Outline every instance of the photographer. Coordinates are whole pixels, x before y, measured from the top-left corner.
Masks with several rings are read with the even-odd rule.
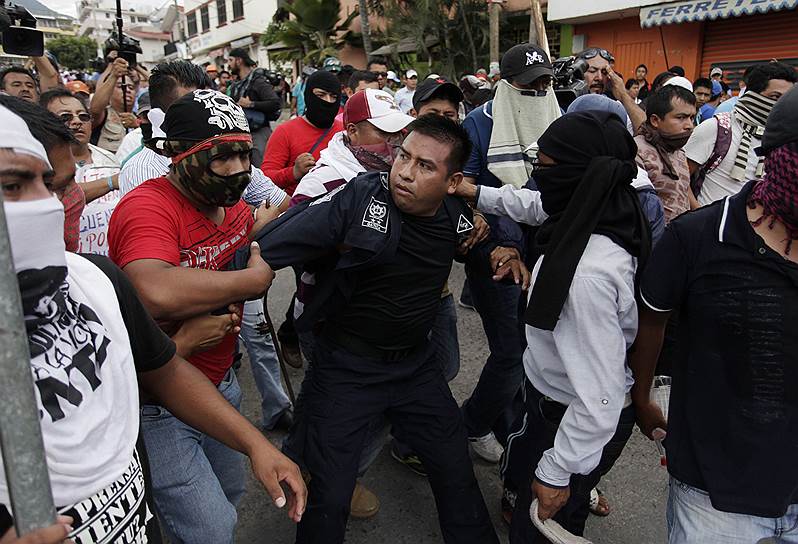
[[[254,151],[252,159],[253,164],[258,165],[262,163],[267,141],[271,134],[270,122],[279,119],[281,108],[281,101],[263,71],[255,68],[257,64],[243,47],[231,50],[229,62],[231,74],[238,76],[239,81],[229,83],[227,94],[243,108],[252,132]]]
[[[91,143],[113,153],[117,151],[128,129],[136,128],[136,118],[132,112],[137,95],[140,82],[140,75],[135,69],[131,69],[127,61],[119,57],[116,51],[111,51],[108,55],[110,62],[99,79],[96,90],[90,105],[90,112],[93,122],[92,126]]]

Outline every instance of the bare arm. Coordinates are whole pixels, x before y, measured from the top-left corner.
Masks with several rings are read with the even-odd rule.
[[[611,69],[613,68],[608,67],[608,73],[611,89],[616,98],[624,107],[629,117],[635,132],[646,120],[646,115],[640,106],[636,104],[634,100],[625,89],[624,83],[620,76]]]
[[[257,243],[251,247],[251,255],[246,269],[235,271],[210,271],[177,266],[155,259],[143,259],[134,261],[126,265],[123,269],[136,288],[143,303],[151,315],[157,320],[181,320],[210,312],[227,305],[260,296],[268,289],[274,277],[274,273],[261,257]]]
[[[94,127],[101,125],[105,121],[106,109],[109,104],[120,75],[127,72],[128,66],[127,61],[121,58],[116,58],[106,69],[99,79],[96,89],[91,101],[90,108]]]
[[[88,182],[79,183],[79,185],[86,195],[86,204],[108,194],[111,190],[115,190],[119,188],[118,179],[119,175],[118,173],[111,176],[110,175],[112,187],[109,187],[108,181],[108,177],[104,177],[100,179]]]
[[[139,381],[145,391],[150,394],[180,420],[249,457],[255,474],[279,508],[289,504],[288,516],[298,523],[304,511],[307,491],[298,467],[279,451],[245,418],[223,397],[209,380],[198,370],[179,356],[175,356],[171,361],[159,369],[139,374]],[[287,498],[280,485],[281,481],[286,483],[293,493]]]
[[[47,57],[42,56],[40,57],[33,57],[33,61],[35,65],[39,78],[40,90],[42,93],[53,88],[58,87],[61,83],[61,79],[57,71]]]

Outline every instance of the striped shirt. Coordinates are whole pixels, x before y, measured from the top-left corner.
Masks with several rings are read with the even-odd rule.
[[[123,196],[147,180],[158,178],[167,175],[171,164],[171,160],[145,147],[124,164],[120,173],[119,180],[120,191]],[[251,181],[241,198],[249,205],[258,206],[264,201],[269,202],[270,206],[279,206],[288,195],[273,183],[261,170],[253,165],[251,169]]]

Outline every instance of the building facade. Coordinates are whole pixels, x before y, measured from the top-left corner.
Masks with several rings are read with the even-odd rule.
[[[144,6],[136,6],[125,2],[122,12],[123,30],[126,34],[139,40],[143,51],[138,57],[139,62],[150,68],[164,58],[164,45],[170,42],[171,37],[169,32],[164,32],[161,27],[160,12]],[[79,24],[78,35],[94,38],[98,45],[98,55],[102,55],[102,48],[104,43],[116,28],[116,9],[115,0],[81,0],[78,4],[78,18]]]
[[[689,79],[708,75],[712,67],[722,67],[728,81],[735,82],[749,64],[775,59],[798,66],[798,0],[689,0],[678,2],[664,2],[653,0],[549,0],[549,19],[571,27],[573,51],[578,51],[587,47],[602,47],[611,51],[616,59],[615,69],[625,77],[633,77],[636,65],[643,63],[649,67],[649,81],[658,73],[676,65],[683,66]]]
[[[260,44],[260,36],[270,23],[277,8],[277,0],[259,0],[255,2],[251,0],[185,0],[184,6],[185,16],[185,35],[189,53],[195,63],[224,65],[230,50],[239,47],[247,48],[250,56],[257,61],[260,67],[271,67],[266,48]]]

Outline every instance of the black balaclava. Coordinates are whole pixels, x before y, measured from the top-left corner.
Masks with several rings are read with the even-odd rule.
[[[525,316],[526,323],[539,329],[554,330],[567,297],[573,277],[591,234],[604,234],[638,259],[638,271],[643,268],[651,246],[649,226],[631,183],[637,174],[635,159],[638,146],[615,112],[584,111],[567,114],[554,121],[538,140],[540,152],[552,158],[558,164],[534,172],[533,176],[541,193],[542,205],[549,217],[539,229],[536,241],[545,254],[529,300]]]
[[[310,75],[307,80],[304,95],[306,108],[305,113],[306,118],[317,128],[327,129],[332,126],[340,108],[340,103],[341,85],[336,75],[331,72],[320,70]],[[318,97],[312,92],[315,87],[334,94],[337,99],[332,103],[328,102]]]

